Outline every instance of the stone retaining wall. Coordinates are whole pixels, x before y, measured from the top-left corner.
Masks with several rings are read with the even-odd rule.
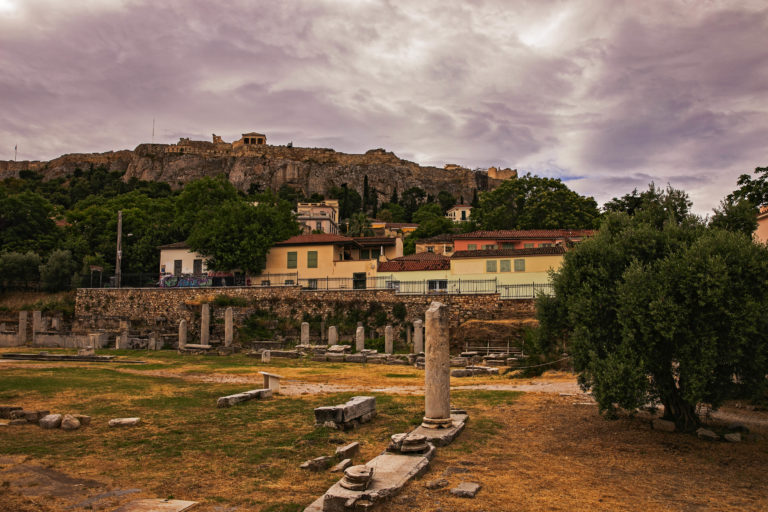
[[[233,306],[235,325],[241,324],[244,318],[256,309],[268,310],[280,317],[301,322],[305,314],[326,317],[336,312],[370,308],[372,304],[387,313],[388,322],[397,323],[391,311],[396,304],[404,304],[406,311],[405,323],[424,318],[424,313],[432,301],[439,300],[450,306],[450,320],[452,330],[469,319],[492,320],[531,317],[534,312],[534,300],[500,300],[498,294],[478,295],[398,295],[392,290],[319,291],[302,290],[297,287],[260,288],[256,287],[231,287],[214,289],[198,288],[164,289],[155,288],[81,289],[77,291],[75,314],[76,324],[72,331],[88,332],[98,329],[116,330],[120,320],[130,320],[132,329],[147,328],[170,332],[176,329],[180,320],[186,319],[192,336],[199,323],[200,305],[204,302],[211,303],[214,322],[222,318],[226,307],[218,307],[213,304],[218,295],[246,300],[248,305],[244,307]]]

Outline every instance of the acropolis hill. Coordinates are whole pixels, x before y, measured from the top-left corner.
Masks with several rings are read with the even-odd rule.
[[[345,184],[361,192],[366,175],[370,186],[378,192],[380,201],[387,201],[395,189],[400,193],[411,187],[419,187],[434,195],[443,190],[469,201],[475,190],[482,191],[495,188],[506,178],[516,176],[516,171],[508,169],[500,170],[493,168],[476,171],[450,164],[443,168],[424,166],[398,158],[394,153],[375,148],[363,154],[345,154],[326,148],[309,148],[269,145],[264,134],[250,132],[230,144],[214,134],[211,141],[197,141],[183,138],[176,144],[141,144],[133,150],[86,154],[68,154],[47,162],[35,161],[0,161],[0,179],[19,177],[20,171],[36,171],[48,179],[68,176],[78,168],[82,169],[102,165],[113,171],[125,172],[123,179],[127,181],[134,177],[142,180],[168,182],[174,189],[198,178],[223,174],[240,190],[247,191],[255,184],[259,190],[278,189],[284,184],[301,189],[308,195],[315,193],[326,194],[331,187]]]

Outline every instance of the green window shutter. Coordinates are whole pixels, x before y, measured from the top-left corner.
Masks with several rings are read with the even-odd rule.
[[[525,259],[518,259],[514,260],[514,268],[515,272],[525,272]]]
[[[499,264],[499,268],[500,272],[510,272],[511,270],[511,261],[509,260],[500,260]]]
[[[287,268],[292,269],[298,268],[297,267],[297,252],[288,252],[287,255]]]
[[[307,256],[307,267],[310,268],[317,268],[318,264],[318,255],[317,251],[308,251]]]
[[[496,260],[486,260],[486,272],[496,272],[497,270],[497,264]]]

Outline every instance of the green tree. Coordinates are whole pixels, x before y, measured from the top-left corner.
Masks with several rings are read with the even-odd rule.
[[[257,207],[240,200],[230,200],[221,204],[206,218],[198,220],[187,241],[191,248],[205,257],[207,267],[213,270],[222,271],[240,270],[252,274],[259,274],[265,265],[267,252],[274,243],[300,233],[300,229],[293,213],[291,204],[286,201],[279,200],[272,204],[260,202]]]
[[[26,191],[16,194],[8,194],[4,188],[0,188],[0,248],[5,251],[31,251],[39,253],[46,253],[55,247],[58,242],[60,232],[52,218],[55,212],[50,202],[37,193]]]
[[[404,208],[406,221],[411,223],[413,215],[424,202],[426,198],[426,192],[422,189],[418,187],[411,187],[403,192],[400,201],[400,205]]]
[[[754,179],[748,174],[744,174],[740,175],[737,181],[739,188],[730,194],[726,199],[731,203],[736,204],[741,200],[745,199],[757,207],[768,205],[768,166],[764,167],[757,167],[752,174],[758,175]]]
[[[365,213],[361,212],[355,214],[351,217],[347,231],[347,236],[355,236],[359,237],[364,236],[372,236],[373,232],[371,228],[371,224]]]
[[[72,285],[72,279],[73,273],[77,270],[78,264],[73,260],[70,252],[65,250],[55,250],[50,255],[44,264],[39,266],[40,282],[44,290],[51,292],[69,290]]]
[[[39,270],[41,259],[39,255],[31,251],[26,253],[12,252],[4,252],[0,253],[0,282],[5,287],[9,286],[11,282],[24,282],[26,286],[31,283],[38,282],[40,277]]]
[[[660,226],[640,215],[632,217],[623,212],[607,215],[596,236],[579,244],[565,255],[564,264],[554,276],[555,298],[549,300],[539,313],[540,324],[550,337],[550,349],[565,340],[582,386],[591,390],[602,412],[613,413],[616,406],[630,411],[651,401],[665,405],[665,417],[674,421],[680,430],[690,431],[699,424],[695,405],[704,402],[716,407],[735,393],[764,394],[766,387],[765,375],[768,370],[768,318],[763,314],[768,304],[768,249],[752,243],[747,236],[707,227],[690,215],[677,222],[670,218]]]
[[[710,226],[730,231],[739,232],[751,236],[753,232],[757,229],[757,217],[758,210],[753,203],[746,199],[742,199],[735,203],[728,199],[724,199],[720,204],[719,208],[716,208],[710,222]]]
[[[472,210],[472,221],[477,228],[488,230],[517,229],[581,229],[594,227],[599,214],[595,200],[590,197],[584,197],[572,191],[558,179],[526,175],[517,179],[504,181],[497,189],[481,194],[478,207]]]
[[[443,215],[451,208],[456,205],[456,201],[455,197],[450,194],[449,192],[445,191],[441,191],[438,193],[437,200],[440,205]]]

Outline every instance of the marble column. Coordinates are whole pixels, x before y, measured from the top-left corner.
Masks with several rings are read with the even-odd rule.
[[[449,335],[449,312],[447,306],[439,302],[433,302],[425,313],[426,323],[425,381],[425,414],[422,425],[429,428],[446,428],[452,425],[450,413],[450,368]]]
[[[200,343],[203,345],[209,345],[210,335],[210,307],[208,303],[202,304],[201,316],[201,320]]]
[[[393,329],[391,325],[387,325],[385,328],[385,354],[393,354]]]
[[[232,345],[234,333],[233,318],[233,311],[231,307],[228,307],[225,311],[225,323],[224,346],[228,347]]]
[[[362,351],[365,347],[364,343],[365,341],[365,336],[364,327],[358,326],[356,330],[355,338],[356,346],[356,351],[358,352]]]
[[[419,320],[414,321],[413,325],[414,329],[413,336],[414,353],[418,354],[424,352],[424,340],[423,321],[419,319]]]
[[[185,349],[187,342],[187,324],[186,320],[182,319],[179,323],[178,338],[178,349]]]

